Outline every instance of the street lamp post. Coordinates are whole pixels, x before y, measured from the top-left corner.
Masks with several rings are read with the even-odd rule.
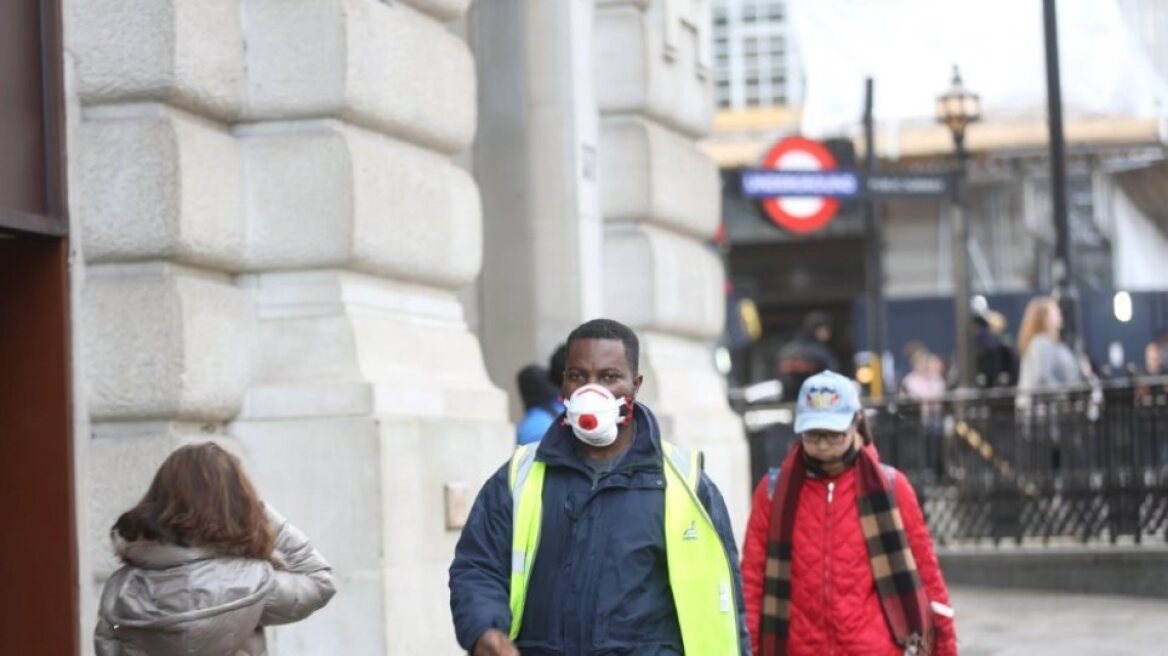
[[[967,175],[967,152],[965,148],[965,132],[969,124],[980,119],[980,96],[965,89],[958,69],[954,65],[954,72],[950,87],[936,99],[936,120],[949,128],[953,138],[957,165],[950,211],[952,240],[956,333],[960,388],[972,388],[975,376],[970,337],[971,320],[970,313],[970,287],[968,265],[968,230],[965,212]]]

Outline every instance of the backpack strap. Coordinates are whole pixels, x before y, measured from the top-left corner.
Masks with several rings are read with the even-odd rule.
[[[768,500],[772,500],[777,487],[780,471],[780,467],[773,467],[768,469],[766,476],[767,476],[767,496]]]

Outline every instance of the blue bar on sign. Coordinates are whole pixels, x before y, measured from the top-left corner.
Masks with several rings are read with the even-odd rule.
[[[750,198],[785,197],[824,197],[851,198],[860,195],[860,179],[856,172],[843,170],[831,171],[787,171],[768,169],[750,169],[741,171],[740,178],[742,196]]]

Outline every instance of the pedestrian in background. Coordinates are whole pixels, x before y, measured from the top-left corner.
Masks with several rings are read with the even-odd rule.
[[[856,383],[832,371],[806,379],[797,397],[795,429],[802,439],[778,468],[771,469],[755,489],[742,562],[747,619],[754,654],[805,656],[900,656],[904,654],[956,655],[956,638],[947,589],[933,550],[932,541],[911,484],[903,474],[880,462],[860,402]]]
[[[267,653],[263,627],[300,621],[325,605],[335,592],[330,567],[304,535],[261,501],[237,458],[212,442],[180,447],[163,462],[143,500],[119,517],[111,532],[115,551],[123,564],[104,585],[94,643],[97,656],[259,656]]]
[[[1018,388],[1024,392],[1045,388],[1079,384],[1087,381],[1084,369],[1070,347],[1062,341],[1061,334],[1063,319],[1061,311],[1056,301],[1049,297],[1035,297],[1027,305],[1019,331],[1018,345],[1021,358],[1019,370]]]
[[[827,314],[820,312],[812,312],[805,317],[801,332],[796,338],[782,347],[778,357],[778,374],[787,398],[800,387],[807,378],[822,371],[839,369],[838,361],[830,348],[832,329],[830,319]]]
[[[976,383],[979,387],[1013,387],[1018,377],[1018,359],[1005,333],[1006,319],[1001,313],[988,309],[974,317],[973,338],[975,344],[974,351],[977,370]]]
[[[914,352],[912,361],[913,369],[902,381],[902,393],[907,397],[918,402],[922,453],[927,469],[938,479],[943,475],[944,469],[943,455],[944,425],[943,398],[948,390],[944,372],[944,362],[940,357],[922,348]]]
[[[1144,374],[1150,376],[1160,376],[1165,374],[1164,361],[1164,346],[1154,341],[1148,343],[1145,348],[1144,359]]]
[[[736,551],[725,503],[716,487],[702,471],[702,454],[667,443],[651,410],[635,400],[643,379],[638,372],[639,340],[630,328],[612,320],[597,319],[578,326],[568,337],[562,394],[568,399],[564,422],[555,424],[538,444],[521,446],[480,491],[460,537],[449,573],[450,603],[459,645],[476,656],[538,656],[595,654],[728,656],[748,653]]]
[[[517,377],[517,384],[524,407],[524,414],[516,426],[516,434],[517,444],[521,445],[539,441],[563,410],[563,405],[558,401],[559,390],[553,386],[548,370],[541,366],[532,364],[521,369]]]

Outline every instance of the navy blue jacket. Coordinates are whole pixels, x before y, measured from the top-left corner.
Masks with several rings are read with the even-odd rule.
[[[521,629],[515,644],[524,656],[598,654],[629,656],[682,655],[683,647],[668,577],[664,528],[664,478],[659,429],[649,409],[636,405],[633,444],[612,472],[595,477],[577,450],[577,441],[570,429],[555,421],[541,442],[535,458],[546,463],[540,543],[531,574]],[[458,641],[469,652],[483,632],[492,627],[507,632],[510,626],[509,593],[512,532],[512,496],[508,486],[508,465],[504,465],[481,489],[462,532],[450,570],[451,607]],[[703,473],[697,493],[719,532],[732,566],[742,654],[749,654],[737,554],[724,501],[715,485]]]

